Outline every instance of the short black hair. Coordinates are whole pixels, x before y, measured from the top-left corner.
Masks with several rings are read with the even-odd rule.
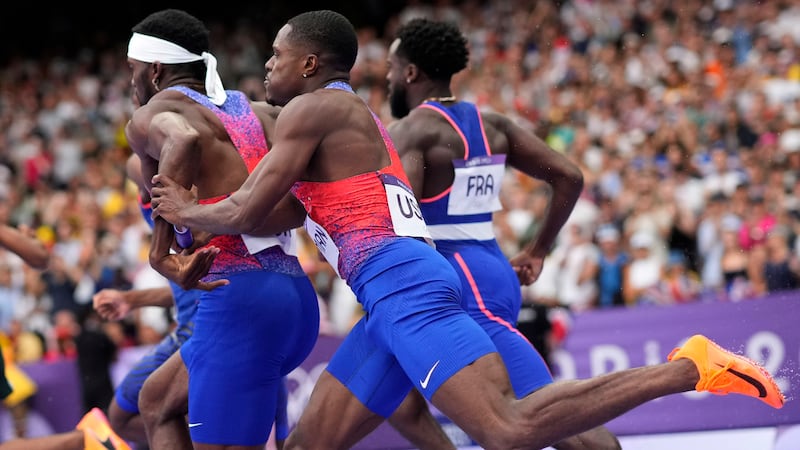
[[[329,62],[336,70],[350,72],[355,62],[358,51],[358,42],[355,29],[350,21],[342,14],[329,10],[319,10],[302,13],[290,19],[287,23],[292,27],[289,37],[292,41],[308,46],[311,51],[319,53],[319,57]]]
[[[177,9],[166,9],[151,14],[131,28],[132,32],[160,38],[178,45],[192,53],[199,55],[209,50],[209,31],[203,22],[185,11]]]
[[[397,37],[401,41],[395,53],[416,65],[430,78],[436,80],[448,81],[453,75],[467,67],[469,56],[466,39],[455,24],[444,22],[439,22],[423,18],[415,18],[398,28]]]

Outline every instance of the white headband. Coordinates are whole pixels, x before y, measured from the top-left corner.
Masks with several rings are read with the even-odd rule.
[[[197,55],[174,43],[155,37],[137,33],[133,33],[129,43],[127,56],[142,62],[151,63],[158,61],[165,64],[178,64],[203,60],[207,68],[205,83],[206,94],[215,105],[222,105],[227,97],[220,77],[217,71],[217,60],[213,55],[207,52]]]

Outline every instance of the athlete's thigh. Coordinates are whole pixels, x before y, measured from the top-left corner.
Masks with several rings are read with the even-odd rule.
[[[149,376],[142,387],[138,403],[140,411],[157,412],[160,417],[169,417],[177,415],[185,415],[188,410],[188,373],[180,352],[175,352]]]
[[[553,378],[545,361],[535,348],[515,327],[502,323],[489,321],[483,323],[482,327],[489,335],[501,356],[517,398],[521,398],[542,387],[553,382]]]
[[[521,305],[520,288],[515,274],[502,253],[493,245],[462,246],[457,252],[446,255],[460,277],[462,284],[462,296],[461,305],[491,338],[501,356],[506,367],[517,397],[520,398],[553,381],[552,376],[543,358],[533,346],[515,326]]]
[[[121,410],[131,414],[139,414],[138,402],[139,394],[146,379],[180,348],[181,344],[187,339],[190,332],[189,328],[180,330],[163,338],[155,347],[138,361],[125,376],[115,390],[115,401]]]
[[[485,332],[460,306],[461,286],[457,274],[443,256],[422,242],[412,240],[401,245],[386,246],[373,263],[362,268],[358,276],[363,282],[351,283],[358,298],[366,303],[365,330],[370,340],[383,347],[396,358],[408,378],[428,400],[445,380],[482,356],[497,350]]]
[[[359,400],[354,396],[352,392],[327,371],[323,371],[313,390],[308,403],[295,427],[290,433],[286,442],[286,448],[304,448],[308,449],[321,448],[334,450],[351,448],[358,442],[380,425],[384,418],[372,412]]]
[[[273,336],[270,340],[278,346],[277,351],[284,356],[281,369],[281,374],[286,375],[300,365],[310,353],[318,339],[320,317],[318,296],[308,276],[297,276],[295,277],[286,277],[274,288],[279,290],[279,294],[274,300],[274,312],[270,314],[270,322],[264,324],[268,331],[272,330]]]
[[[499,323],[512,327],[516,322],[521,305],[521,290],[518,279],[507,259],[496,246],[484,245],[472,245],[470,246],[461,246],[458,251],[445,254],[446,258],[454,268],[460,279],[462,286],[461,305],[477,321],[482,325],[488,321]]]
[[[504,365],[498,353],[491,353],[478,358],[474,363],[464,367],[443,383],[430,400],[432,404],[476,441],[486,443],[492,432],[508,424],[509,404],[515,397]]]
[[[290,358],[295,366],[303,360],[297,357],[296,330],[306,326],[315,337],[319,319],[305,319],[300,308],[309,302],[295,285],[296,277],[273,272],[255,271],[228,275],[229,284],[203,294],[195,314],[195,328],[193,336],[181,349],[189,371],[189,417],[192,440],[197,443],[251,446],[266,443],[274,419],[278,392],[283,374],[291,370],[285,365]],[[304,343],[301,350],[310,349],[309,343]]]
[[[326,370],[357,398],[367,409],[383,417],[389,417],[400,404],[412,388],[411,382],[393,354],[388,351],[387,347],[367,335],[365,327],[365,319],[361,318],[352,328],[330,360]]]

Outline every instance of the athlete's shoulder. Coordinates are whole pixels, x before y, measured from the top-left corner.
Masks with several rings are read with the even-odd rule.
[[[513,123],[510,117],[504,114],[491,110],[483,110],[475,106],[483,122],[498,127],[505,127]]]
[[[274,120],[277,118],[282,108],[262,101],[251,101],[250,103],[251,107],[255,113],[261,117],[268,117]]]
[[[432,133],[435,133],[438,126],[447,124],[445,119],[438,113],[427,108],[413,108],[407,116],[391,122],[388,129],[391,133],[393,129],[398,133],[406,133],[418,136],[425,136]]]
[[[348,95],[342,91],[326,90],[321,89],[299,95],[290,100],[282,109],[277,119],[278,127],[287,127],[296,132],[308,132],[313,129],[313,134],[318,135],[328,130],[336,129],[352,125],[354,117],[364,118],[356,114],[359,108],[367,109],[364,103],[358,96]]]
[[[158,114],[166,112],[172,112],[181,113],[190,109],[201,107],[199,105],[184,94],[175,90],[163,90],[154,96],[145,104],[136,109],[132,115],[132,120],[137,121],[148,121]]]
[[[285,115],[300,114],[311,116],[319,114],[328,114],[333,109],[340,107],[340,102],[336,102],[337,99],[329,95],[330,93],[320,89],[315,91],[305,93],[298,95],[293,98],[283,106],[282,111]]]
[[[390,123],[387,130],[398,152],[402,155],[409,151],[419,151],[424,152],[433,147],[440,141],[442,134],[446,132],[447,122],[440,117],[432,116],[436,112],[414,109],[408,116]]]

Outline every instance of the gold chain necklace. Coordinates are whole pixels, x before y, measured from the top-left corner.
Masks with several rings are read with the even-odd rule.
[[[448,97],[430,97],[424,100],[423,103],[432,102],[437,102],[441,103],[446,102],[453,102],[457,101],[455,96],[450,96]]]

